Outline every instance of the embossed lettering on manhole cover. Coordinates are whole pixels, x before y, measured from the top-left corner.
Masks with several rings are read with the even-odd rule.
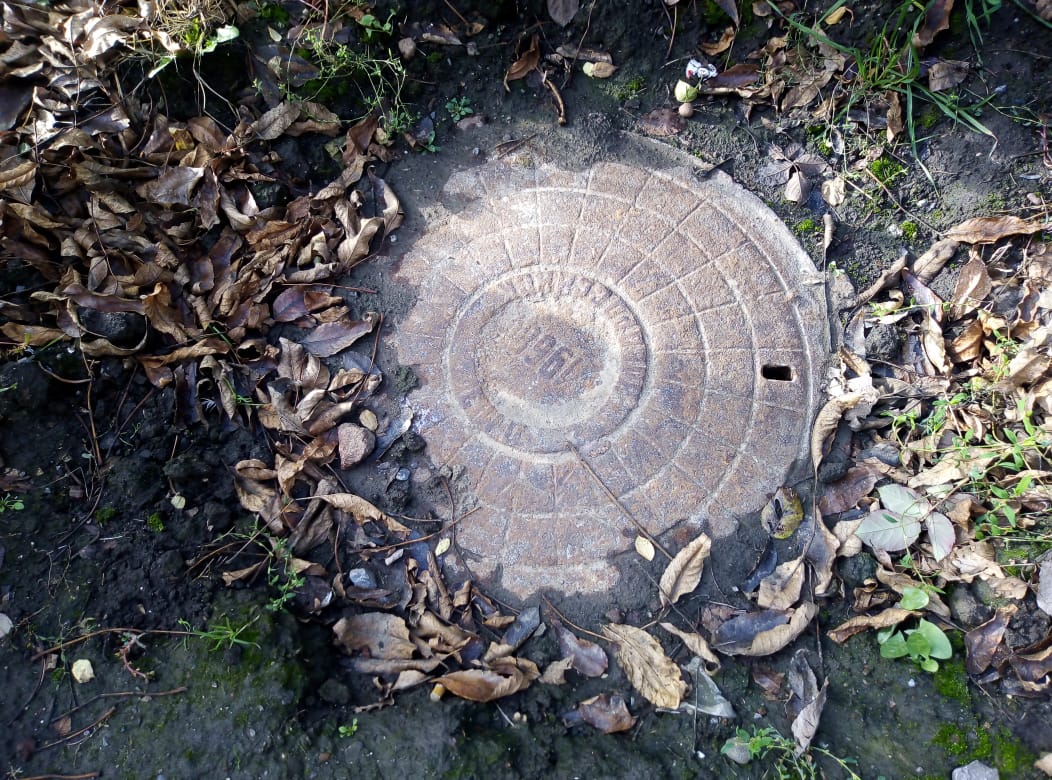
[[[399,359],[416,370],[421,384],[409,397],[435,464],[462,465],[479,507],[458,526],[457,540],[476,576],[498,575],[504,587],[523,596],[543,587],[584,592],[609,588],[617,579],[610,557],[632,546],[636,521],[656,535],[684,522],[722,538],[735,529],[738,516],[757,509],[782,481],[793,460],[803,456],[822,357],[826,307],[813,265],[772,211],[720,172],[700,182],[685,171],[661,173],[606,163],[580,173],[505,163],[454,176],[444,194],[458,213],[423,237],[403,261],[399,277],[419,289],[419,300],[394,335]]]

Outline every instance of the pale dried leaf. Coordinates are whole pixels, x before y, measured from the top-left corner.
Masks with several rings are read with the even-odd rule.
[[[1041,219],[1027,220],[1014,216],[979,217],[967,220],[950,229],[946,234],[945,239],[972,244],[988,244],[997,242],[1003,238],[1015,235],[1028,235],[1042,231],[1048,226]]]
[[[635,539],[635,550],[641,557],[648,561],[652,561],[656,552],[653,544],[650,540],[643,536],[637,535]]]
[[[547,0],[547,8],[549,15],[555,23],[563,28],[571,22],[579,9],[580,4],[580,0]]]
[[[607,624],[602,627],[603,634],[616,646],[616,658],[629,680],[639,693],[656,706],[671,709],[677,709],[686,690],[686,684],[681,677],[679,667],[667,657],[657,640],[642,629],[624,624]]]
[[[378,612],[371,612],[342,618],[333,627],[336,643],[348,652],[365,652],[373,659],[411,659],[416,651],[416,647],[411,640],[408,627],[403,619],[394,615]]]
[[[777,567],[773,572],[762,580],[757,595],[757,605],[766,609],[786,610],[795,604],[799,599],[805,579],[806,568],[804,564],[803,555],[799,558],[784,562]]]
[[[636,718],[632,716],[623,697],[616,694],[602,694],[583,701],[578,706],[576,710],[584,722],[604,733],[609,734],[630,730],[636,724]]]
[[[879,629],[897,625],[908,618],[915,616],[916,612],[895,607],[891,607],[875,615],[862,615],[848,620],[828,632],[829,638],[838,643],[842,643],[854,635],[870,629]]]
[[[588,640],[579,638],[571,631],[560,623],[556,621],[551,623],[556,633],[561,651],[564,657],[572,660],[573,668],[578,672],[588,677],[599,677],[606,673],[608,666],[608,659],[605,651],[597,644]]]
[[[706,534],[701,534],[674,556],[660,579],[659,588],[662,606],[676,603],[681,597],[694,591],[700,582],[705,561],[711,549],[711,540]]]
[[[720,670],[721,664],[719,657],[711,649],[708,643],[699,633],[682,631],[669,622],[663,622],[659,624],[662,628],[680,639],[693,654],[705,661],[705,668],[708,673],[713,674]]]

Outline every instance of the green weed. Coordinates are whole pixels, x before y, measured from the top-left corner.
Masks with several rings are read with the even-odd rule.
[[[24,503],[21,497],[16,495],[6,494],[2,497],[0,497],[0,513],[3,513],[7,511],[20,511],[24,509]]]
[[[783,736],[775,729],[770,727],[760,728],[754,726],[752,732],[741,728],[737,729],[735,736],[727,740],[721,748],[721,753],[725,754],[743,747],[747,749],[750,760],[769,760],[773,762],[773,768],[779,780],[818,780],[824,776],[816,763],[812,753],[818,755],[834,762],[845,772],[845,776],[853,780],[860,780],[860,776],[851,769],[850,764],[854,763],[854,759],[843,759],[822,748],[812,745],[808,752],[799,753],[794,740]]]
[[[458,122],[462,119],[474,113],[470,99],[465,96],[458,98],[452,98],[445,103],[445,108],[453,122]]]

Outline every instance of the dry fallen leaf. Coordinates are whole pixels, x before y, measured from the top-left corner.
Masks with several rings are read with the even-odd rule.
[[[687,687],[681,677],[679,667],[667,657],[657,640],[645,631],[633,626],[622,624],[607,624],[602,627],[602,632],[615,646],[615,654],[619,664],[633,686],[639,693],[656,706],[671,709],[677,709]]]
[[[582,721],[607,734],[622,732],[630,729],[636,724],[636,718],[632,716],[623,697],[616,694],[602,694],[583,701],[577,706],[576,711]]]
[[[878,628],[885,628],[896,625],[908,618],[917,615],[915,611],[902,609],[897,607],[891,607],[875,615],[870,616],[866,615],[851,618],[835,628],[830,630],[827,634],[834,642],[842,643],[854,635],[870,629]]]
[[[659,624],[662,628],[680,639],[692,653],[702,659],[705,663],[705,671],[714,675],[721,667],[720,660],[711,649],[706,641],[699,633],[682,631],[669,622],[663,622]]]
[[[527,50],[521,54],[518,58],[509,68],[504,77],[504,84],[505,90],[510,92],[509,81],[521,79],[525,77],[538,67],[540,60],[539,37],[534,35]]]
[[[404,619],[395,615],[378,612],[370,612],[343,618],[333,625],[336,643],[349,652],[366,652],[371,658],[386,659],[411,659],[416,651],[416,647],[410,639],[409,629]]]
[[[1047,223],[1039,219],[1027,220],[1014,216],[980,217],[967,220],[951,228],[945,235],[945,239],[970,244],[987,244],[994,243],[1006,237],[1016,235],[1028,235],[1039,232],[1047,228]]]
[[[580,0],[547,0],[547,8],[549,15],[555,23],[563,28],[571,22],[579,9]]]
[[[675,603],[683,596],[693,592],[700,582],[705,561],[711,549],[711,540],[706,534],[700,534],[674,557],[664,572],[659,582],[660,599],[663,607]]]
[[[787,610],[799,600],[805,578],[806,568],[802,557],[782,563],[769,575],[762,580],[757,595],[757,605],[765,609]]]
[[[526,659],[504,658],[493,662],[490,669],[473,669],[457,671],[437,678],[432,682],[443,685],[448,691],[461,698],[478,702],[489,702],[516,693],[529,687],[530,683],[540,677],[540,673],[535,664]]]
[[[817,613],[818,607],[810,602],[804,602],[794,610],[767,610],[749,613],[730,620],[719,626],[713,638],[713,647],[720,652],[730,655],[760,656],[773,654],[785,647],[801,634]]]
[[[641,557],[648,561],[652,561],[656,553],[653,543],[648,539],[641,535],[637,535],[635,539],[635,550]]]
[[[557,621],[549,621],[556,633],[563,658],[571,659],[573,668],[580,673],[588,677],[599,677],[606,673],[608,666],[608,658],[602,647],[588,640],[578,638],[574,633]]]

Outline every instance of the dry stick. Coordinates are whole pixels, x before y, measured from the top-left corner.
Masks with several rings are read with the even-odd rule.
[[[550,609],[551,608],[562,621],[582,633],[587,634],[600,640],[610,642],[608,638],[584,628],[572,622],[559,610],[552,603],[545,595],[541,597]]]
[[[592,0],[589,10],[585,28],[579,41],[569,68],[567,76],[563,83],[564,88],[569,84],[572,79],[575,65],[579,58],[580,52],[586,38],[590,29],[590,24],[596,1]]]
[[[117,711],[117,707],[113,706],[95,721],[88,725],[59,739],[37,748],[37,752],[61,745],[91,730],[100,725]]]
[[[123,627],[114,627],[110,628],[98,629],[37,652],[30,658],[30,662],[38,660],[48,655],[81,643],[97,636],[116,633],[130,633],[142,636],[154,634],[159,635],[194,636],[196,632],[184,630],[160,629],[146,629]]]
[[[471,26],[467,19],[455,8],[449,0],[444,0],[445,4],[457,17],[465,26],[470,31]]]
[[[895,197],[887,186],[867,167],[864,169],[867,175],[878,185],[897,208],[905,214],[921,224],[931,232],[938,235],[941,232],[928,222],[903,206]],[[866,197],[872,200],[864,191],[848,179],[843,179],[858,191],[866,195]]]
[[[10,726],[15,723],[28,708],[40,690],[44,681],[46,674],[46,665],[42,662],[40,672],[40,676],[35,687],[29,697],[12,718],[5,725]]]
[[[183,693],[187,691],[189,687],[181,686],[176,688],[164,691],[155,692],[143,691],[131,691],[109,692],[100,693],[88,700],[63,714],[51,719],[51,723],[65,716],[70,716],[82,709],[102,699],[109,698],[154,697],[173,695]]]
[[[369,548],[362,551],[371,554],[388,550],[395,549],[426,541],[440,535],[461,521],[468,517],[480,508],[476,507],[450,523],[440,530],[424,536],[415,539],[411,539],[381,547]]]
[[[660,543],[655,536],[648,531],[628,510],[612,492],[582,456],[578,450],[571,442],[567,442],[567,446],[577,458],[580,463],[588,472],[618,509],[631,521],[641,535],[647,539],[670,560],[674,558]]]
[[[548,78],[547,73],[543,73],[543,82],[552,94],[556,105],[558,114],[557,123],[560,125],[567,125],[567,116],[565,103],[559,90],[553,82]]]

